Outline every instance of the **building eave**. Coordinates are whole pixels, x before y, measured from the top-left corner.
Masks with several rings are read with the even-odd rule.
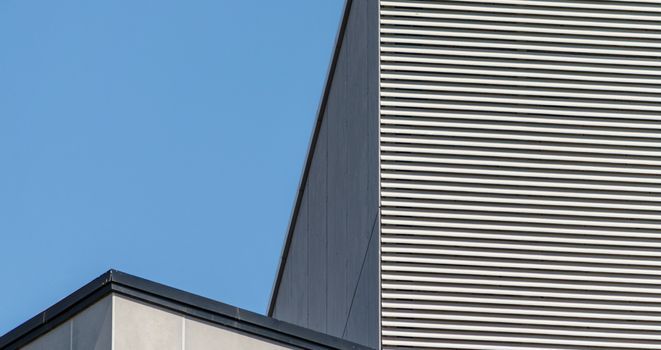
[[[59,302],[20,325],[0,338],[0,349],[5,350],[19,349],[44,334],[70,319],[77,314],[107,296],[113,294],[120,295],[158,307],[170,310],[176,313],[213,324],[299,348],[306,349],[365,350],[369,348],[334,337],[281,321],[210,299],[115,270],[110,270],[63,299]]]

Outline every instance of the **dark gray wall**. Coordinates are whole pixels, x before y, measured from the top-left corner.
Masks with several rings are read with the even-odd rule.
[[[294,228],[281,279],[276,291],[272,315],[276,318],[374,347],[378,340],[378,223],[378,36],[377,27],[378,3],[373,0],[354,0],[351,6],[317,140],[313,145],[311,162],[298,213],[293,222]]]

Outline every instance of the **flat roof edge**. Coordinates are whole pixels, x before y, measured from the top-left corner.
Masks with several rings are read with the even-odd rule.
[[[272,317],[287,259],[292,240],[298,214],[302,201],[318,138],[323,121],[324,116],[333,81],[336,66],[339,58],[350,13],[353,0],[345,0],[342,18],[340,22],[339,29],[336,36],[331,62],[329,66],[323,92],[318,109],[314,127],[309,144],[304,167],[301,175],[297,192],[282,250],[279,263],[271,293],[267,313],[267,315]]]
[[[238,331],[285,344],[308,349],[367,350],[367,347],[291,324],[207,298],[115,270],[110,270],[63,299],[54,305],[0,337],[0,350],[13,350],[18,349],[65,322],[81,311],[110,294],[122,295],[152,305],[167,309],[177,313],[223,327],[235,329]]]
[[[44,311],[41,312],[0,337],[0,349],[17,349],[23,346],[42,335],[53,329],[74,315],[111,293],[110,284],[112,280],[112,275],[115,271],[109,270],[69,295],[59,301]]]

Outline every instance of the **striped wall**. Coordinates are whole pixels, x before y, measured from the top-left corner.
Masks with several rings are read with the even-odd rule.
[[[459,349],[494,350],[517,349],[661,349],[661,0],[491,0],[380,0],[381,115],[380,119],[381,171],[381,288],[383,349]]]

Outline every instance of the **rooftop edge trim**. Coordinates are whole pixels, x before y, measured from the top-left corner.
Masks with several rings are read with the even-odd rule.
[[[109,270],[49,308],[0,337],[0,350],[13,350],[18,349],[65,322],[86,308],[110,294],[121,295],[175,312],[182,315],[246,333],[283,344],[306,349],[366,350],[370,348],[328,335],[317,332],[197,295],[115,270]]]

